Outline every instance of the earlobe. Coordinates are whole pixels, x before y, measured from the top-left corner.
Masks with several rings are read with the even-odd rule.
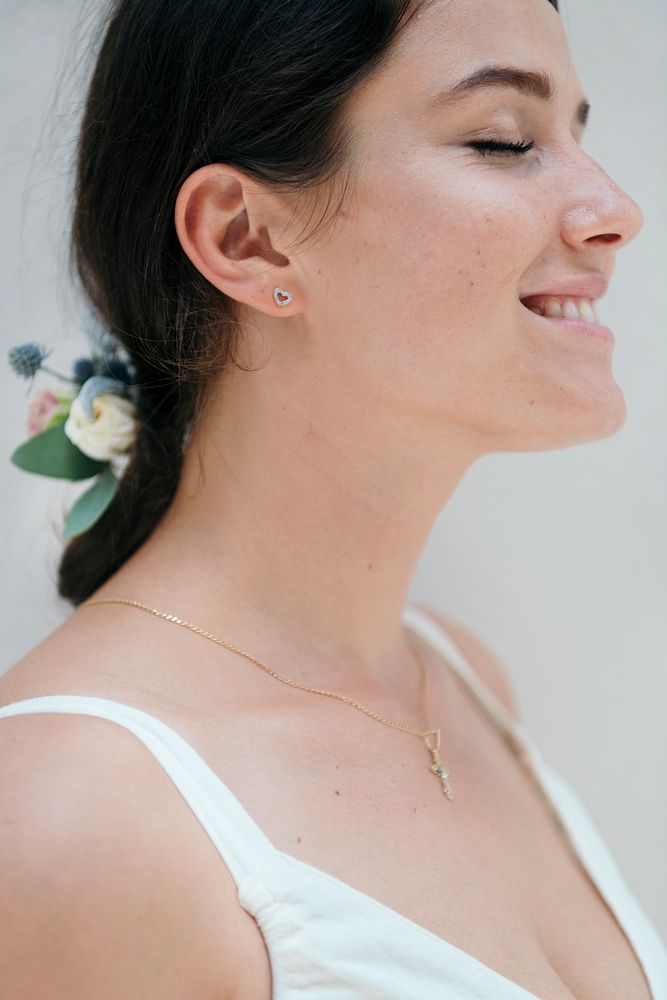
[[[266,297],[267,272],[274,268],[282,270],[289,266],[290,260],[272,246],[270,235],[272,201],[269,193],[233,168],[223,164],[209,164],[193,172],[182,185],[175,202],[174,219],[178,237],[183,250],[197,269],[224,294],[264,312],[272,312],[277,307],[284,308],[293,302],[295,291],[273,283],[273,301],[268,307]]]

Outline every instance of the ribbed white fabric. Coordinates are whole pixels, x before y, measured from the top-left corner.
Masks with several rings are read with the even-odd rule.
[[[239,902],[256,921],[265,940],[272,966],[273,1000],[295,1000],[305,995],[311,1000],[535,1000],[539,998],[449,942],[337,878],[275,848],[227,786],[177,732],[150,714],[111,699],[73,695],[49,695],[31,698],[0,707],[0,717],[37,712],[57,712],[92,715],[116,722],[137,736],[160,763],[206,831],[237,884]],[[627,936],[647,977],[653,1000],[667,1000],[667,949],[627,886],[615,862],[579,798],[564,778],[545,762],[533,739],[482,681],[448,633],[426,613],[411,605],[404,608],[403,623],[432,645],[457,674],[532,771],[578,857]]]

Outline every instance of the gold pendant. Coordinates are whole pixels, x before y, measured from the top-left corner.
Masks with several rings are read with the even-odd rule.
[[[440,780],[442,784],[443,792],[449,800],[453,800],[454,796],[449,780],[449,773],[440,760],[438,751],[440,744],[440,729],[434,731],[430,731],[424,738],[424,742],[432,756],[433,763],[429,770],[436,775]],[[434,746],[429,741],[429,736],[436,736],[436,741]]]

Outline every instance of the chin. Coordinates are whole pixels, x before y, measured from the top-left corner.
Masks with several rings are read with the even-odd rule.
[[[589,427],[591,431],[591,440],[607,437],[615,434],[624,426],[627,420],[627,405],[625,397],[620,387],[612,377],[606,381],[602,390],[593,394],[587,395],[580,410],[580,423],[585,432]]]
[[[625,398],[617,386],[616,391],[604,399],[589,399],[579,405],[571,399],[565,407],[561,406],[558,412],[544,408],[541,414],[538,409],[539,401],[532,406],[530,416],[519,426],[491,435],[493,446],[489,451],[502,452],[536,452],[562,449],[612,437],[624,427],[627,419],[627,408]]]
[[[618,383],[611,377],[581,387],[579,391],[569,393],[560,410],[560,418],[552,421],[552,428],[559,443],[555,443],[552,447],[563,447],[601,440],[614,436],[625,426],[628,414],[626,399]]]

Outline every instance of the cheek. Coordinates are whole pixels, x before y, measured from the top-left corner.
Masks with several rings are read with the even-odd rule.
[[[368,326],[381,326],[383,343],[391,342],[396,350],[407,349],[415,361],[414,350],[442,352],[442,339],[488,345],[488,329],[514,318],[513,310],[521,278],[530,264],[527,248],[536,246],[536,214],[518,191],[519,185],[495,180],[471,181],[472,171],[436,179],[421,178],[385,194],[360,215],[346,256],[347,280],[356,291],[355,307]],[[405,330],[413,332],[406,349]]]
[[[469,165],[430,171],[421,164],[419,171],[412,169],[388,185],[386,174],[378,179],[378,187],[355,219],[349,262],[371,312],[379,307],[381,315],[400,325],[409,315],[414,321],[465,322],[466,316],[477,316],[480,308],[487,312],[510,291],[512,284],[516,290],[534,252],[526,250],[545,238],[546,224],[542,210],[531,204],[526,192],[531,185],[502,167]]]
[[[539,211],[525,198],[527,183],[509,179],[507,171],[486,165],[482,168],[413,171],[397,181],[396,172],[380,171],[374,188],[362,192],[354,212],[343,216],[337,237],[322,250],[317,267],[328,276],[320,322],[337,333],[326,349],[335,353],[335,362],[360,389],[391,405],[441,409],[445,399],[455,409],[470,406],[477,386],[485,384],[485,395],[514,376],[520,355],[517,326],[517,290],[523,275],[537,254],[538,230],[545,225]]]

